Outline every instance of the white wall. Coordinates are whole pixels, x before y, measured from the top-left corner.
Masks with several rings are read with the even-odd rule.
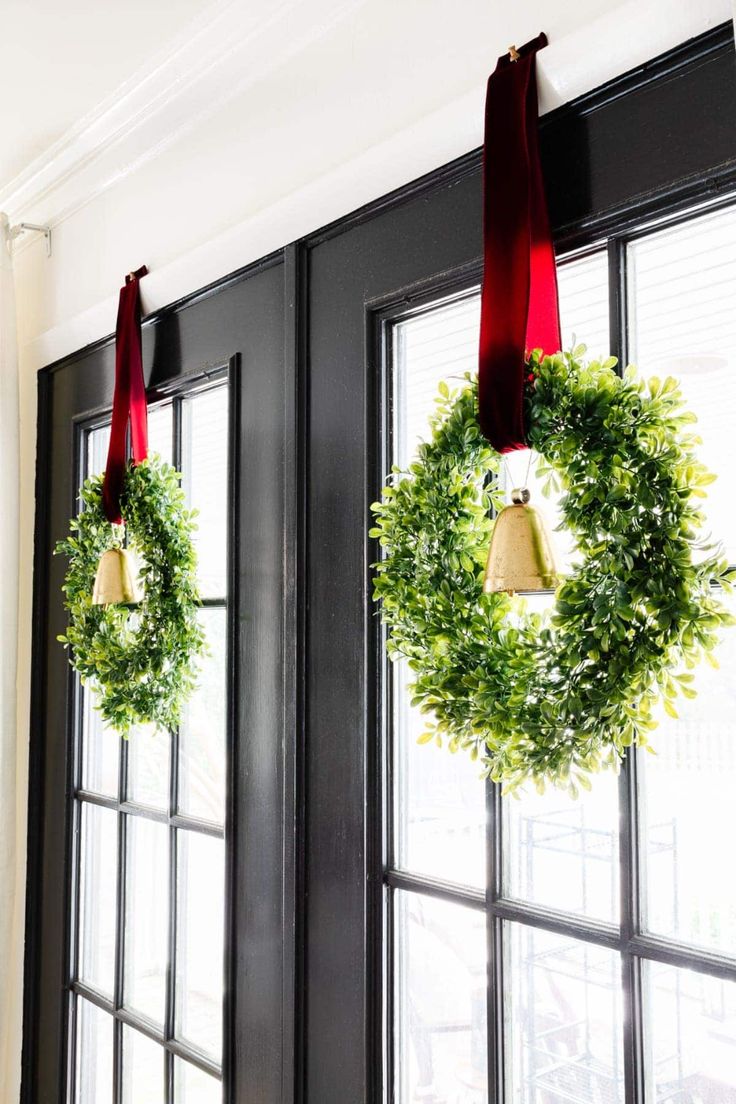
[[[12,218],[53,224],[53,256],[47,259],[42,238],[23,240],[16,257],[21,386],[22,500],[25,504],[21,535],[21,724],[27,719],[35,438],[35,373],[45,364],[113,330],[117,290],[126,271],[146,262],[152,274],[141,285],[145,310],[154,310],[480,144],[485,80],[499,53],[545,29],[551,44],[539,57],[542,109],[549,109],[731,16],[731,0],[557,0],[458,0],[252,0],[218,4],[193,33],[187,34],[27,172],[0,201]]]

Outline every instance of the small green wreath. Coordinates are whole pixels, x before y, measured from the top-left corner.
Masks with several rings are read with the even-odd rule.
[[[405,657],[415,676],[412,702],[433,718],[420,742],[449,743],[450,751],[465,749],[484,762],[485,773],[511,791],[531,778],[541,790],[547,780],[576,794],[578,784],[589,787],[588,773],[607,765],[615,767],[627,746],[647,744],[647,734],[656,724],[651,711],[661,696],[671,717],[675,695],[694,696],[692,668],[703,653],[713,663],[718,629],[734,621],[712,588],[731,588],[728,567],[719,549],[697,539],[704,518],[696,504],[713,478],[692,453],[700,439],[687,430],[696,417],[684,410],[675,379],[641,381],[630,367],[621,378],[612,370],[616,359],[585,364],[581,345],[570,353],[531,357],[525,397],[529,445],[540,454],[538,473],[546,476],[548,489],[562,489],[563,522],[576,538],[581,561],[557,588],[555,606],[547,615],[526,612],[523,598],[481,591],[491,529],[490,508],[503,505],[497,488],[501,457],[492,450],[477,424],[477,384],[472,380],[456,395],[441,384],[432,440],[422,445],[407,474],[396,469],[382,501],[372,506],[378,522],[371,532],[382,544],[385,556],[376,566],[375,593],[390,631],[389,650],[393,658]]]
[[[188,510],[176,470],[155,456],[127,469],[120,503],[126,526],[112,526],[102,508],[103,475],[87,479],[80,493],[85,507],[71,523],[71,535],[57,545],[56,553],[68,555],[70,562],[63,589],[70,622],[65,635],[58,637],[71,651],[71,661],[84,683],[93,685],[98,709],[106,722],[126,736],[134,725],[151,723],[169,730],[179,724],[182,704],[194,686],[196,658],[204,649],[204,635],[197,616],[199,600],[196,578],[196,555],[192,538],[194,513]],[[92,600],[95,573],[102,553],[121,545],[124,534],[140,560],[140,578],[144,592],[140,605],[133,609],[123,605],[95,605]]]

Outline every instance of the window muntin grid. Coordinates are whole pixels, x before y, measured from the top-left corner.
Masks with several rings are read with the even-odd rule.
[[[76,683],[79,721],[75,738],[75,851],[72,917],[68,1101],[72,1104],[135,1104],[142,1099],[169,1104],[221,1101],[225,875],[225,775],[227,723],[227,604],[226,561],[229,534],[226,500],[215,490],[228,484],[228,384],[220,383],[181,394],[149,411],[149,448],[182,470],[189,506],[199,510],[207,502],[206,525],[197,533],[201,556],[219,566],[203,578],[204,601],[201,615],[211,647],[200,680],[199,703],[190,703],[181,730],[164,735],[140,728],[126,742],[104,729],[87,693]],[[104,470],[110,429],[103,424],[85,431],[82,468],[84,476]],[[107,831],[86,832],[91,843],[85,844],[85,824],[102,820]]]
[[[636,1104],[693,1104],[704,1091],[723,1104],[736,1099],[733,1073],[713,1074],[696,1046],[672,1057],[672,1040],[687,1019],[722,1071],[736,1069],[733,993],[736,989],[736,893],[726,871],[734,805],[721,791],[734,781],[733,747],[736,635],[721,647],[722,671],[698,671],[704,696],[683,704],[681,723],[668,720],[656,734],[664,749],[660,756],[632,755],[619,776],[601,775],[577,804],[550,794],[514,801],[478,784],[468,763],[414,743],[422,724],[405,705],[409,673],[398,663],[388,673],[391,705],[386,745],[390,814],[386,821],[387,987],[385,991],[388,1099],[404,1104],[448,1098],[455,1104],[478,1104],[488,1098],[499,1104],[585,1104],[594,1098]],[[710,274],[712,305],[703,322],[726,335],[736,293],[736,223],[733,208],[688,217],[654,231],[608,242],[559,266],[564,344],[585,340],[592,355],[638,348],[643,374],[683,370],[672,348],[636,325],[657,328],[657,292],[674,316],[673,295],[686,295],[694,271],[693,250],[702,224],[721,259]],[[474,289],[390,323],[391,460],[404,467],[425,429],[438,382],[474,370],[477,353],[478,292]],[[460,929],[471,915],[484,917],[487,948],[485,1006],[469,999],[464,971],[459,965],[432,1006],[422,977],[416,996],[409,993],[407,966],[442,929],[400,919],[413,914],[405,899],[428,897],[455,911]],[[730,382],[719,390],[696,378],[684,389],[691,407],[702,408],[707,459],[713,466],[733,444],[732,435],[718,446],[707,438],[719,418],[732,418],[733,344],[719,352],[713,335],[679,334],[691,372],[714,367],[701,351],[720,358],[711,380],[723,385],[725,364]],[[443,1033],[442,1004],[465,1007],[452,1026],[459,1039],[485,1037],[487,1061],[473,1060],[474,1071],[488,1067],[488,1084],[481,1086],[468,1075],[467,1048],[432,1061],[433,1044]],[[730,538],[723,497],[710,504],[714,525]],[[523,480],[527,456],[512,457],[510,480]],[[702,903],[683,921],[682,900],[694,891]],[[663,1018],[668,986],[682,1004]],[[706,265],[695,286],[701,299],[709,273]],[[694,326],[702,314],[689,308],[681,313]],[[647,302],[637,301],[637,279],[645,288]],[[658,363],[648,363],[647,348],[659,351]],[[692,808],[693,782],[701,810]],[[707,829],[714,816],[717,839]],[[717,809],[707,798],[717,792]]]

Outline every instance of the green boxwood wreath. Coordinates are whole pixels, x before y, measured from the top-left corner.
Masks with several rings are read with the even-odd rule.
[[[431,718],[420,742],[448,743],[451,751],[463,749],[484,763],[485,774],[512,790],[532,779],[541,790],[547,780],[574,793],[589,786],[589,772],[617,764],[628,745],[647,745],[647,733],[657,725],[652,710],[661,697],[667,714],[677,716],[672,700],[679,694],[694,697],[692,668],[702,654],[712,662],[719,628],[733,621],[713,587],[731,588],[728,567],[719,548],[698,538],[703,518],[697,504],[714,478],[693,455],[699,440],[689,429],[696,416],[685,410],[675,379],[650,379],[647,386],[630,367],[621,378],[613,369],[616,361],[584,363],[584,345],[543,359],[538,351],[531,354],[525,397],[529,444],[540,454],[538,473],[546,477],[545,490],[562,488],[562,522],[576,537],[580,562],[557,588],[555,605],[546,615],[527,611],[523,597],[481,592],[492,525],[489,508],[503,506],[493,480],[503,462],[481,433],[477,418],[477,384],[472,378],[454,395],[442,383],[431,441],[422,444],[408,474],[395,469],[381,501],[372,507],[378,521],[370,533],[383,545],[383,558],[376,564],[375,593],[390,631],[389,652],[393,658],[405,657],[415,677],[412,702]]]
[[[194,513],[187,509],[177,471],[155,456],[127,470],[120,503],[126,526],[112,526],[102,509],[102,475],[87,479],[80,493],[85,507],[71,523],[71,534],[55,548],[70,559],[63,589],[70,618],[66,633],[58,638],[70,649],[70,660],[84,683],[93,687],[97,707],[106,722],[125,736],[133,726],[150,723],[168,730],[179,724],[182,705],[195,683],[197,657],[204,649],[204,636],[197,614],[199,600],[196,576],[196,554],[193,542]],[[102,553],[121,544],[125,533],[140,562],[140,576],[144,591],[141,604],[133,609],[122,605],[93,605],[92,597],[95,574]]]

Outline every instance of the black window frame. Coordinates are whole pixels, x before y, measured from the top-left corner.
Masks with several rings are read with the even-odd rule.
[[[222,1082],[223,1066],[176,1036],[177,957],[179,913],[178,890],[178,832],[184,830],[226,841],[227,826],[201,820],[179,810],[180,730],[174,729],[164,737],[170,741],[168,771],[168,805],[166,811],[136,802],[128,794],[129,740],[119,740],[117,796],[111,797],[83,788],[84,690],[79,679],[69,667],[70,697],[72,704],[70,823],[68,890],[70,906],[67,969],[69,984],[67,1083],[67,1100],[72,1104],[75,1098],[78,997],[109,1013],[113,1020],[113,1102],[123,1100],[123,1059],[122,1036],[125,1025],[161,1045],[165,1064],[165,1104],[174,1104],[175,1058],[182,1058]],[[127,909],[128,833],[131,816],[165,825],[169,840],[167,900],[168,924],[164,1020],[161,1031],[143,1014],[126,1005],[124,992]],[[82,845],[81,816],[85,805],[108,809],[117,816],[116,907],[113,996],[110,1000],[78,977],[81,849]],[[188,479],[182,465],[184,403],[219,386],[228,392],[228,423],[227,462],[229,467],[235,449],[233,412],[236,386],[235,358],[229,362],[179,380],[149,404],[149,413],[169,407],[172,427],[172,465]],[[233,744],[233,723],[237,710],[237,685],[232,673],[235,621],[233,604],[229,596],[234,586],[232,549],[236,530],[232,496],[228,494],[226,594],[221,597],[201,599],[202,610],[219,609],[226,614],[226,759]],[[76,462],[75,486],[80,487],[88,475],[88,435],[110,424],[109,413],[101,415],[84,415],[74,419]],[[224,980],[228,959],[227,952],[222,965]],[[226,779],[232,773],[226,766]]]
[[[370,595],[375,546],[368,538],[369,512],[385,477],[385,319],[480,277],[481,159],[477,150],[149,317],[144,323],[144,360],[150,395],[229,360],[238,396],[234,404],[233,678],[240,686],[229,775],[228,942],[223,1068],[226,1104],[257,1099],[293,1104],[380,1104],[392,1095],[385,1068],[384,798],[387,779],[380,735],[386,688],[381,632]],[[704,34],[542,118],[541,147],[556,246],[560,255],[736,192],[736,57],[730,22]],[[50,551],[65,532],[74,499],[72,420],[111,405],[113,366],[111,337],[44,369],[39,378],[38,434],[23,1087],[23,1104],[63,1104],[66,1037],[63,949],[66,945],[68,802],[72,779],[67,735],[72,718],[66,660],[54,638],[63,626],[60,590],[63,567]],[[631,1051],[626,1104],[642,1104],[641,1057]],[[624,319],[618,253],[612,248],[611,318]]]
[[[618,783],[619,833],[619,922],[606,922],[514,898],[504,888],[505,818],[501,785],[486,784],[486,891],[403,869],[398,862],[393,812],[395,803],[395,706],[396,679],[387,655],[385,629],[377,633],[380,694],[378,707],[383,783],[381,792],[384,905],[382,949],[384,1015],[380,1026],[388,1087],[395,1084],[393,1073],[397,1049],[393,1008],[397,943],[393,931],[398,891],[413,893],[477,910],[485,915],[488,960],[487,1015],[489,1101],[506,1104],[511,1100],[507,1057],[510,1013],[504,976],[507,966],[511,924],[565,936],[591,947],[601,947],[616,953],[621,960],[624,1087],[626,1104],[645,1104],[647,1047],[642,971],[646,961],[682,968],[736,983],[736,949],[732,957],[649,932],[644,924],[640,818],[642,795],[636,770],[640,752],[630,749],[622,762]],[[685,208],[661,209],[659,216],[623,230],[557,251],[558,266],[595,254],[606,254],[609,298],[609,346],[620,375],[630,358],[628,245],[714,212],[736,208],[736,193]],[[410,303],[402,298],[382,307],[375,317],[377,357],[381,370],[378,472],[383,475],[399,462],[393,447],[396,415],[395,370],[392,335],[396,326],[452,302],[480,293],[481,268],[465,270],[456,280],[446,274],[415,290]]]

